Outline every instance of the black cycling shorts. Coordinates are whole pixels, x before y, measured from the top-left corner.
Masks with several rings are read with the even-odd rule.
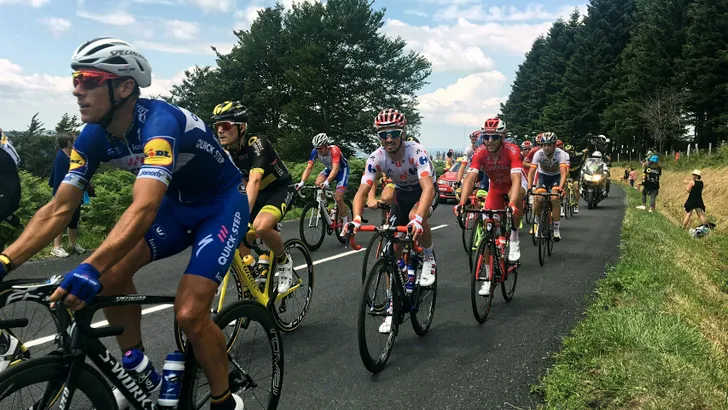
[[[259,192],[255,203],[250,215],[249,220],[252,224],[259,213],[270,213],[276,216],[278,222],[280,222],[292,205],[296,191],[290,180],[278,182],[275,186],[268,186],[263,190]]]
[[[406,226],[409,222],[409,214],[412,209],[419,201],[422,194],[422,189],[418,185],[417,188],[412,190],[403,190],[395,188],[394,196],[390,211],[390,224],[396,226]],[[429,214],[422,217],[425,219],[432,215],[438,204],[438,192],[436,184],[435,186],[435,194],[429,209]]]
[[[569,171],[569,178],[577,182],[581,181],[580,180],[581,169],[580,168],[578,169]]]

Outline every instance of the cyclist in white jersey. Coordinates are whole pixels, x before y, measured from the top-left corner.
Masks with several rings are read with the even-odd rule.
[[[569,164],[569,155],[564,151],[555,147],[557,136],[551,132],[546,132],[541,134],[536,138],[541,137],[542,148],[535,153],[528,175],[528,187],[529,191],[534,185],[534,174],[538,171],[537,192],[545,193],[549,190],[555,194],[562,194],[568,176]],[[559,196],[551,196],[553,218],[554,236],[554,241],[560,241],[561,237],[560,232],[560,200]],[[534,201],[534,214],[538,215],[543,200],[543,196],[535,196]],[[538,226],[536,221],[533,226]]]
[[[382,146],[370,155],[364,170],[359,189],[353,201],[354,220],[348,225],[353,225],[355,233],[361,224],[362,212],[369,193],[383,171],[391,179],[396,187],[390,213],[390,224],[396,226],[406,225],[423,248],[423,268],[419,284],[423,287],[431,286],[435,283],[436,263],[433,251],[432,235],[428,219],[436,206],[437,202],[435,183],[436,179],[435,170],[424,147],[413,141],[405,141],[406,116],[393,108],[382,110],[375,118],[374,125]],[[391,326],[391,315],[387,315],[379,329],[380,333],[389,333]]]
[[[461,163],[456,179],[458,186],[462,184],[465,172],[471,162],[473,156],[478,149],[482,147],[482,130],[475,130],[470,135],[470,140],[471,144],[465,148],[463,155],[464,158]],[[486,174],[483,171],[479,172],[477,187],[477,197],[485,197],[489,188],[489,180]]]

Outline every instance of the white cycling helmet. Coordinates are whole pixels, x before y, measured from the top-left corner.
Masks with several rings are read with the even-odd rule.
[[[591,155],[592,158],[602,158],[602,153],[598,151],[594,151]]]
[[[327,135],[326,133],[320,133],[316,135],[312,138],[312,143],[314,147],[320,147],[325,145],[327,146],[331,144],[331,140]]]
[[[125,41],[111,37],[100,37],[88,41],[79,46],[74,52],[72,57],[71,68],[75,70],[86,68],[93,68],[124,77],[132,77],[140,88],[150,87],[152,78],[152,69],[146,58],[135,48]]]

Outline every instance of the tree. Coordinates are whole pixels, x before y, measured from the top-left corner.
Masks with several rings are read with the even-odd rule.
[[[36,113],[32,118],[28,128],[24,131],[18,133],[14,136],[13,143],[22,161],[20,167],[37,176],[43,178],[49,177],[56,151],[56,142],[54,137],[45,134],[44,124],[37,118],[40,113]]]
[[[202,67],[196,66],[191,70],[186,70],[182,84],[174,85],[170,92],[170,96],[164,100],[184,108],[206,120],[210,120],[214,106],[218,103],[223,101],[220,95],[220,90],[225,86],[220,80],[218,72],[209,66]]]
[[[506,102],[501,104],[501,116],[508,125],[512,133],[519,135],[534,134],[539,132],[539,126],[538,121],[545,102],[546,97],[540,89],[539,79],[542,73],[541,59],[546,54],[547,40],[541,35],[534,42],[530,51],[526,54],[524,62],[518,68],[511,92]]]
[[[686,93],[668,88],[660,88],[644,101],[640,114],[658,147],[658,152],[662,152],[664,142],[669,138],[676,138],[682,136],[685,132],[685,128],[686,122],[684,116],[683,104],[682,103],[685,99]]]
[[[55,127],[55,131],[58,133],[78,133],[78,129],[83,125],[78,119],[76,115],[70,117],[68,113],[65,113]]]

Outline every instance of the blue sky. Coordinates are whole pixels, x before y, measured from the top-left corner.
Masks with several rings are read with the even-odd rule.
[[[248,28],[260,8],[275,4],[271,0],[0,0],[0,26],[3,38],[0,55],[0,129],[25,129],[35,111],[48,128],[52,128],[64,112],[77,113],[77,107],[71,94],[70,57],[75,48],[87,39],[102,36],[116,36],[136,45],[153,65],[153,86],[144,90],[150,94],[166,94],[172,85],[182,80],[184,70],[195,65],[214,65],[214,56],[208,45],[214,45],[221,51],[230,50],[236,39],[231,30]],[[546,0],[539,2],[516,0],[510,2],[466,0],[375,0],[374,8],[387,8],[384,31],[389,34],[403,36],[410,48],[420,52],[433,63],[433,73],[420,93],[420,109],[424,117],[422,129],[423,141],[429,147],[460,146],[469,132],[476,128],[488,117],[497,113],[499,105],[507,97],[517,68],[536,36],[547,32],[553,21],[560,16],[567,16],[576,6],[585,12],[585,2]],[[287,8],[301,0],[279,0]]]

